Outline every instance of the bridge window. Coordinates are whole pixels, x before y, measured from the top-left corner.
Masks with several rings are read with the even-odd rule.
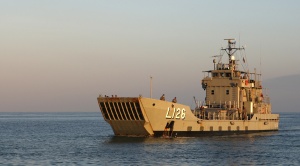
[[[226,90],[226,95],[229,95],[229,90]]]
[[[214,95],[214,90],[211,90],[211,95]]]

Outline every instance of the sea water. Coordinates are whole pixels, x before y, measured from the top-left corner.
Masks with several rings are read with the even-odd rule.
[[[111,128],[103,119],[100,112],[79,113],[6,113],[0,112],[0,165],[300,165],[300,113],[280,113],[280,131],[227,136],[208,136],[189,138],[139,138],[115,137]]]

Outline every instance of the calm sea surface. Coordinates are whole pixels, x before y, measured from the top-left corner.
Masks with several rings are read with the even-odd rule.
[[[300,165],[300,113],[280,113],[280,130],[276,132],[270,132],[244,135],[224,136],[216,136],[192,138],[175,138],[171,139],[157,138],[126,138],[114,137],[111,127],[103,120],[100,112],[94,113],[0,113],[0,165]]]

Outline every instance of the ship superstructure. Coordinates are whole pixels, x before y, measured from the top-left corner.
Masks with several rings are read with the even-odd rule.
[[[211,119],[211,115],[216,115],[222,108],[222,113],[227,115],[226,119],[241,120],[250,120],[254,114],[271,114],[271,106],[270,101],[268,96],[263,94],[263,90],[260,78],[261,74],[257,74],[256,71],[253,73],[246,71],[242,71],[238,70],[237,60],[234,55],[235,51],[244,49],[245,48],[235,47],[235,43],[234,39],[224,39],[228,41],[228,47],[220,50],[224,51],[228,56],[228,63],[221,63],[222,55],[217,57],[220,57],[216,64],[216,59],[213,60],[214,66],[214,70],[204,71],[207,75],[202,81],[202,88],[206,91],[206,95],[205,102],[207,107],[205,110],[208,117],[205,116],[205,114],[201,114],[203,119],[207,118]],[[243,57],[243,61],[245,64],[245,57]]]
[[[120,136],[159,136],[170,137],[207,135],[243,133],[278,130],[279,114],[272,114],[270,101],[268,96],[263,94],[263,90],[260,78],[260,73],[238,70],[238,61],[234,56],[236,52],[245,49],[242,47],[235,47],[235,39],[225,39],[228,43],[228,47],[220,49],[228,55],[228,63],[222,63],[222,55],[213,60],[214,70],[204,71],[205,76],[202,80],[202,87],[206,93],[205,102],[198,106],[192,111],[189,106],[161,99],[146,98],[141,96],[137,97],[98,96],[98,103],[104,119],[111,125],[115,135]]]

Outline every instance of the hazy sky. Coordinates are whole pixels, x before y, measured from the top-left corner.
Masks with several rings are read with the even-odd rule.
[[[166,99],[170,100],[175,96],[185,104],[193,105],[193,95],[202,101],[204,92],[201,87],[200,82],[203,77],[202,71],[212,69],[213,65],[211,56],[219,54],[219,48],[226,45],[224,38],[240,38],[241,45],[246,46],[246,53],[250,69],[257,68],[262,71],[264,80],[282,76],[299,74],[300,2],[289,0],[284,1],[268,0],[235,1],[165,0],[153,0],[149,1],[137,0],[104,1],[89,0],[0,0],[0,111],[99,111],[96,99],[98,95],[138,96],[140,94],[149,97],[150,74],[153,78],[153,97],[158,98],[162,93],[166,93]]]

